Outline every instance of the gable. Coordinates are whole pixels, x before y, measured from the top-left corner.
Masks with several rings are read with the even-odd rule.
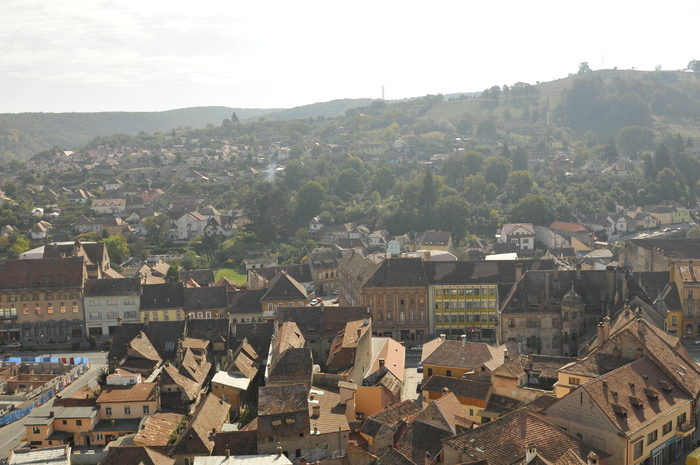
[[[561,419],[567,420],[573,423],[579,423],[600,430],[616,434],[620,431],[608,418],[598,405],[585,390],[580,387],[562,398],[544,411],[545,415]],[[570,433],[575,435],[576,431],[570,431]]]

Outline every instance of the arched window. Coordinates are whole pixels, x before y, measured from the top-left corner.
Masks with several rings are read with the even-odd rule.
[[[406,312],[402,311],[400,313],[400,321],[403,322],[405,321],[405,313]]]
[[[693,328],[692,324],[688,324],[686,327],[686,335],[692,335],[693,333]]]
[[[416,312],[412,311],[410,313],[410,321],[415,321],[415,313]]]
[[[35,303],[35,313],[36,315],[40,315],[41,313],[41,308],[38,303]]]
[[[420,321],[423,322],[424,320],[424,311],[421,311],[420,314]]]
[[[48,303],[47,304],[47,312],[48,314],[52,314],[54,313],[54,309],[52,303],[50,302]]]
[[[76,301],[75,300],[72,304],[72,312],[74,313],[78,313],[78,305]]]
[[[563,318],[565,321],[568,320],[569,316],[568,312],[565,311],[563,317]]]
[[[377,319],[378,321],[382,321],[383,319],[383,314],[382,312],[378,312],[377,315]]]
[[[390,310],[387,314],[387,321],[392,321],[392,314]]]
[[[66,307],[64,302],[60,302],[60,312],[61,314],[65,314],[66,312]]]
[[[573,312],[572,315],[572,319],[575,319],[573,320],[577,319],[577,312]]]

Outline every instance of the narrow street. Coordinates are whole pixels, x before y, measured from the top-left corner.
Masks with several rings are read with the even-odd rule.
[[[420,399],[421,395],[416,392],[417,385],[422,379],[423,373],[418,373],[416,368],[421,356],[421,352],[413,352],[407,349],[406,353],[404,379],[402,387],[401,398],[402,400],[412,400],[416,401],[417,405],[421,406],[422,402]]]
[[[60,393],[64,397],[69,396],[90,381],[96,378],[101,367],[106,366],[106,353],[87,352],[83,353],[51,354],[52,356],[59,357],[86,357],[90,358],[90,369],[78,379]],[[25,429],[26,417],[15,422],[0,428],[0,458],[6,458],[9,454],[11,450],[21,446],[26,433]],[[33,412],[47,412],[53,407],[53,399],[44,405],[33,410]],[[23,353],[24,357],[30,353]]]

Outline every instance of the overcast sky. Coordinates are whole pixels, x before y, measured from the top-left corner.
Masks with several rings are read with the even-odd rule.
[[[615,0],[580,2],[542,1],[503,1],[499,2],[453,1],[404,2],[384,1],[261,1],[61,0],[2,0],[0,18],[0,113],[88,111],[154,111],[197,106],[219,105],[248,108],[284,108],[342,98],[380,98],[383,84],[387,100],[430,94],[479,91],[494,85],[553,80],[577,71],[580,62],[588,62],[591,68],[652,69],[659,63],[666,70],[685,68],[691,59],[700,57],[696,26],[700,17],[700,1],[672,1],[659,4]]]

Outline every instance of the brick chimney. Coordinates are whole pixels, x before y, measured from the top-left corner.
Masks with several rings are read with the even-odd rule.
[[[461,342],[461,346],[464,347],[466,347],[466,335],[464,334],[462,335],[460,335]]]
[[[595,452],[592,451],[588,454],[587,459],[587,465],[598,465],[599,461],[599,458]]]

